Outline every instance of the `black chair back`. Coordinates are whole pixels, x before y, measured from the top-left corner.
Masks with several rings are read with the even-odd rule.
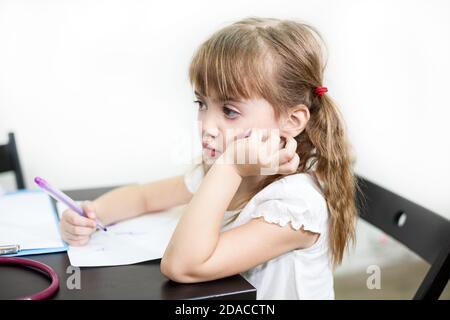
[[[450,221],[439,215],[394,193],[379,186],[362,177],[358,177],[358,185],[361,191],[358,195],[357,201],[361,216],[365,220],[401,243],[428,262],[431,266],[413,299],[438,299],[447,284],[450,274]]]
[[[14,133],[8,133],[8,143],[4,145],[0,145],[0,173],[11,171],[14,171],[17,189],[25,189],[25,185],[16,144]]]

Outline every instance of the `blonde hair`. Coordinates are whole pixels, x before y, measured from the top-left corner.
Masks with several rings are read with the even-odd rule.
[[[315,88],[322,85],[326,59],[323,54],[323,41],[318,32],[312,27],[296,21],[267,18],[246,18],[219,30],[200,46],[192,59],[189,70],[189,79],[196,91],[205,96],[211,96],[223,100],[234,98],[248,99],[259,96],[272,104],[277,117],[291,107],[302,104],[309,108],[310,118],[304,131],[295,138],[298,142],[297,151],[300,157],[300,163],[297,172],[309,173],[316,178],[326,200],[329,213],[329,235],[331,259],[334,266],[341,264],[345,249],[349,243],[355,240],[355,224],[357,213],[355,204],[356,182],[352,167],[352,158],[341,115],[336,105],[327,93],[321,96],[314,93]],[[266,178],[244,202],[248,200],[261,189],[282,176],[274,175]]]

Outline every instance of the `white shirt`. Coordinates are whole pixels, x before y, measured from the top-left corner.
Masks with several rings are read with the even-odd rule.
[[[326,202],[320,189],[310,174],[300,173],[286,176],[270,184],[256,194],[241,211],[225,211],[221,232],[231,229],[246,223],[254,218],[263,217],[266,222],[286,226],[289,222],[292,228],[299,230],[302,226],[307,230],[320,234],[317,242],[308,248],[293,250],[240,274],[257,289],[257,299],[334,299],[333,276],[328,243],[328,212]],[[186,186],[191,193],[195,193],[202,181],[204,174],[202,165],[196,165],[187,172],[184,179]],[[226,222],[237,213],[239,214],[235,220],[226,226]]]

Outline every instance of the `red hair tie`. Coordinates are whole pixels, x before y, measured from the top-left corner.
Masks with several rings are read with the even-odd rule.
[[[314,93],[318,95],[320,97],[322,97],[324,93],[328,92],[328,91],[327,87],[321,86],[319,86],[315,88]]]

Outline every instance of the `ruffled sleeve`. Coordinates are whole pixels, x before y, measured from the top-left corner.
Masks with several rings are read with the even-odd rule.
[[[256,218],[263,217],[266,222],[278,224],[283,227],[290,223],[293,229],[298,230],[302,228],[315,233],[324,233],[326,229],[328,214],[325,200],[320,192],[313,186],[308,178],[303,176],[296,175],[286,177],[269,185],[255,197],[255,206],[251,214],[251,218]]]
[[[197,191],[202,181],[204,176],[204,172],[202,164],[197,164],[188,169],[184,176],[184,181],[187,189],[193,194]]]

